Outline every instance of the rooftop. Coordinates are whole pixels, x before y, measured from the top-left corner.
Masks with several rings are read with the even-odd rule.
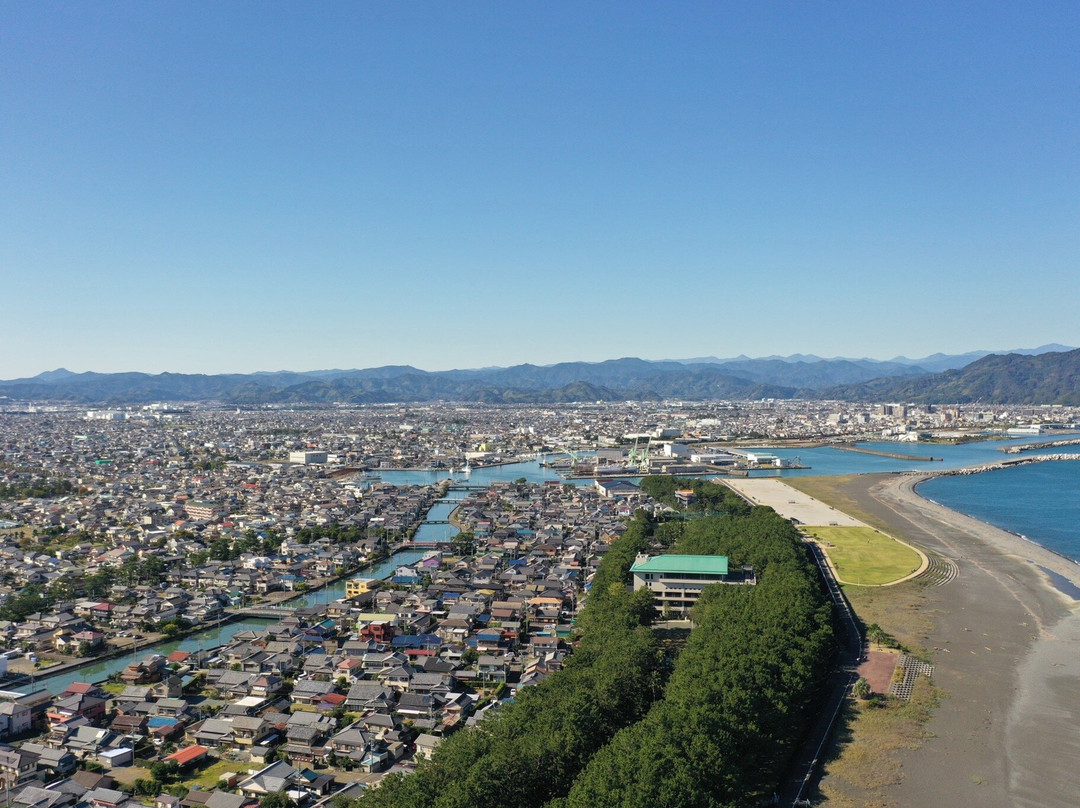
[[[688,573],[697,574],[728,575],[728,560],[727,556],[707,555],[684,555],[666,554],[658,556],[646,557],[640,555],[630,570],[634,573]]]

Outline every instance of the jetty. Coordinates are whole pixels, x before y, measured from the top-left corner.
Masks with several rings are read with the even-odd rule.
[[[1052,454],[1038,455],[1006,460],[999,462],[948,470],[937,473],[938,476],[962,476],[1043,462],[1058,461],[1073,461],[1080,460],[1080,453],[1056,453]]]
[[[849,444],[837,443],[832,448],[840,449],[846,451],[866,454],[902,460],[921,461],[929,462],[932,461],[941,461],[945,458],[929,456],[913,455],[902,453],[877,450],[854,446]]]
[[[1061,439],[1037,442],[1019,445],[1012,445],[999,447],[999,450],[1008,454],[1019,454],[1023,452],[1047,448],[1055,448],[1076,445],[1080,445],[1080,438],[1068,438],[1066,439]]]

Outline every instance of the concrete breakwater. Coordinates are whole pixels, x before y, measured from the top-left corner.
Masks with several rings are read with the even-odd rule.
[[[1068,438],[1020,445],[1013,445],[1000,447],[1000,451],[1009,454],[1020,454],[1026,451],[1036,450],[1046,448],[1054,448],[1067,446],[1080,445],[1080,438]]]
[[[1024,457],[997,462],[937,472],[934,476],[958,476],[975,474],[1007,468],[1049,461],[1071,461],[1080,460],[1080,453],[1056,453]]]

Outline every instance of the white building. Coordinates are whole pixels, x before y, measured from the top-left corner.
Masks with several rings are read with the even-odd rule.
[[[324,451],[295,451],[289,453],[289,462],[292,463],[307,465],[312,464],[325,464],[328,460],[328,454]]]

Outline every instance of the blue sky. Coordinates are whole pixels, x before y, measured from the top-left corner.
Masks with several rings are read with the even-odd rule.
[[[1080,5],[1073,3],[538,4],[420,3],[9,3],[0,4],[0,295],[3,330],[0,379],[64,366],[75,371],[224,372],[410,364],[427,369],[585,360],[806,353],[884,358],[1080,341]]]

